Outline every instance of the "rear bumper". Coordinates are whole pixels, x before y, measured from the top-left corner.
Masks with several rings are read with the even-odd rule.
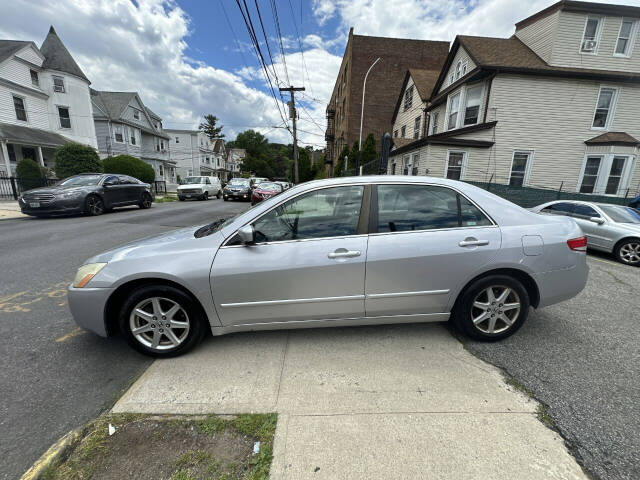
[[[585,288],[588,278],[588,273],[589,269],[586,260],[586,255],[582,254],[582,259],[572,268],[551,271],[534,275],[534,279],[538,285],[540,292],[540,301],[538,307],[540,308],[558,303],[567,300],[576,296]]]
[[[68,302],[71,313],[76,324],[103,337],[108,336],[105,314],[107,302],[114,289],[110,288],[74,288],[71,284],[68,288]]]

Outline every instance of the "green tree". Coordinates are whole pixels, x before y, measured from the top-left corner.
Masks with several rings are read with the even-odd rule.
[[[119,156],[108,157],[103,162],[104,172],[109,173],[122,174],[131,176],[140,180],[146,183],[152,183],[155,179],[155,171],[150,165],[140,159],[139,158],[127,155],[117,155]]]
[[[314,179],[314,173],[312,170],[309,152],[308,150],[303,148],[304,149],[298,149],[299,161],[298,163],[299,167],[299,179],[300,183],[306,182]]]
[[[322,179],[327,178],[325,160],[325,156],[323,155],[316,160],[312,167],[313,169],[313,179]]]
[[[245,149],[248,156],[256,158],[267,158],[269,147],[269,141],[260,133],[253,130],[247,130],[238,134],[235,141],[231,142],[233,148],[238,148]]]
[[[43,186],[45,183],[45,179],[46,171],[33,160],[28,158],[26,158],[19,161],[16,167],[16,174],[18,182],[22,190],[27,190]]]
[[[211,114],[204,115],[204,122],[200,123],[199,130],[209,137],[210,140],[213,140],[217,138],[224,138],[225,135],[221,133],[224,126],[217,127],[217,117]]]
[[[56,149],[55,156],[55,166],[54,170],[58,178],[62,179],[74,175],[93,172],[100,173],[104,170],[98,154],[94,148],[89,146],[76,143],[70,142]]]
[[[347,145],[345,145],[339,155],[338,160],[334,169],[333,176],[336,177],[340,177],[344,176],[345,163],[345,159],[349,159],[349,155],[350,153],[349,149]],[[351,162],[348,164],[352,166]]]
[[[364,143],[363,143],[360,160],[360,165],[363,165],[376,159],[378,155],[376,148],[376,142],[374,137],[371,132],[366,138]]]

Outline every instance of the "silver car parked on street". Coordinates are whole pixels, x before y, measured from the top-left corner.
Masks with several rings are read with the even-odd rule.
[[[629,207],[618,205],[580,201],[563,200],[546,203],[533,208],[532,211],[543,214],[566,216],[573,218],[587,236],[587,246],[592,249],[612,253],[618,261],[629,265],[640,266],[640,211]]]
[[[219,336],[231,332],[272,329],[364,325],[454,320],[456,327],[477,340],[498,340],[513,334],[527,318],[530,307],[539,308],[571,298],[583,289],[587,281],[586,238],[572,218],[537,215],[472,185],[450,180],[412,176],[376,176],[321,180],[298,185],[237,216],[200,227],[186,228],[128,244],[93,257],[81,266],[68,292],[69,307],[78,325],[104,336],[120,331],[134,348],[153,356],[173,356],[191,349],[207,331]]]

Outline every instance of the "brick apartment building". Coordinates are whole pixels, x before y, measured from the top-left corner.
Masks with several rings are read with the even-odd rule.
[[[429,70],[441,70],[449,50],[449,42],[402,39],[354,35],[351,27],[341,66],[327,110],[326,151],[326,162],[334,165],[344,145],[352,146],[359,135],[363,81],[368,68],[380,56],[380,60],[372,70],[367,80],[363,128],[363,138],[372,132],[378,142],[384,132],[390,128],[395,107],[407,70],[411,68],[417,68]]]

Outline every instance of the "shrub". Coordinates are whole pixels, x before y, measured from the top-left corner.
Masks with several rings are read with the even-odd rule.
[[[46,171],[33,160],[29,158],[26,158],[19,161],[16,167],[16,174],[18,182],[22,190],[27,190],[39,187],[44,186],[45,182]]]
[[[155,171],[150,165],[136,157],[125,155],[117,155],[119,156],[108,157],[103,161],[104,171],[106,173],[111,173],[128,175],[138,179],[146,183],[152,183],[155,179]]]
[[[57,177],[61,179],[82,173],[90,173],[94,172],[99,173],[103,172],[103,167],[96,150],[92,147],[76,143],[70,142],[57,149],[55,155],[55,172]]]

